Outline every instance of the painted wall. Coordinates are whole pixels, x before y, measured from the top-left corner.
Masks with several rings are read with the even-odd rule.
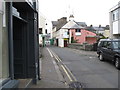
[[[2,3],[2,14],[0,11],[0,64],[3,64],[1,65],[0,66],[0,73],[1,71],[0,75],[1,73],[2,75],[3,80],[9,77],[9,63],[8,48],[8,33],[7,26],[6,21],[7,23],[5,8],[5,3]],[[1,74],[0,77],[1,79]]]
[[[64,47],[64,39],[60,38],[62,39],[58,39],[59,41],[59,47]]]
[[[64,40],[65,38],[69,38],[69,35],[66,33],[68,33],[68,29],[61,29],[57,32],[59,40],[59,45],[60,47],[64,47]]]
[[[96,38],[94,38],[94,36],[96,36],[96,34],[92,32],[86,30],[81,29],[81,31],[79,35],[76,35],[75,29],[71,29],[71,34],[73,34],[71,35],[74,38],[74,40],[76,40],[77,41],[77,43],[83,44],[84,43],[87,42],[87,43],[91,44],[96,42]],[[93,37],[93,38],[90,38],[90,37]],[[87,36],[89,36],[87,37]],[[89,39],[88,38],[89,37]],[[77,33],[78,33],[78,32]],[[87,39],[86,39],[87,38]],[[89,41],[88,41],[89,40]]]
[[[109,38],[110,36],[110,30],[105,30],[104,35],[103,33],[104,36]]]
[[[2,67],[1,69],[2,63],[2,13],[0,13],[0,80],[2,77]]]
[[[45,17],[41,15],[39,17],[40,21],[39,24],[39,28],[42,28],[42,33],[45,34],[45,32],[46,24],[45,26],[46,21]]]
[[[119,21],[120,15],[120,2],[118,2],[118,4],[111,9],[109,13],[110,17],[110,38],[120,38],[120,19]]]
[[[86,41],[87,43],[92,44],[96,43],[96,38],[92,37],[90,37],[88,38],[87,36]]]

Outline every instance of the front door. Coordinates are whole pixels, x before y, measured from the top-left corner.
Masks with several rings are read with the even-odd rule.
[[[64,40],[64,47],[67,47],[67,40]]]

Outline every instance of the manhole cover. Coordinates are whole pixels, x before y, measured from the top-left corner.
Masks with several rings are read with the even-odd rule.
[[[72,88],[82,88],[82,86],[80,82],[73,82],[69,84],[69,87]]]

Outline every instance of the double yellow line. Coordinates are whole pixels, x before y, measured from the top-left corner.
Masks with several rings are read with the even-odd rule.
[[[53,57],[58,61],[56,62],[61,62],[63,64],[61,66],[64,71],[69,79],[71,81],[69,82],[77,81],[73,74],[72,73],[62,61],[53,51],[47,48],[48,52],[49,52],[51,57]]]

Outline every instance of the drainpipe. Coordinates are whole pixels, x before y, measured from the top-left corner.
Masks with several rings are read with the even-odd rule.
[[[8,41],[9,45],[9,70],[11,79],[14,79],[14,61],[13,48],[13,23],[12,10],[12,2],[8,2],[6,3],[7,7],[7,11],[8,21],[8,39],[9,43]]]

